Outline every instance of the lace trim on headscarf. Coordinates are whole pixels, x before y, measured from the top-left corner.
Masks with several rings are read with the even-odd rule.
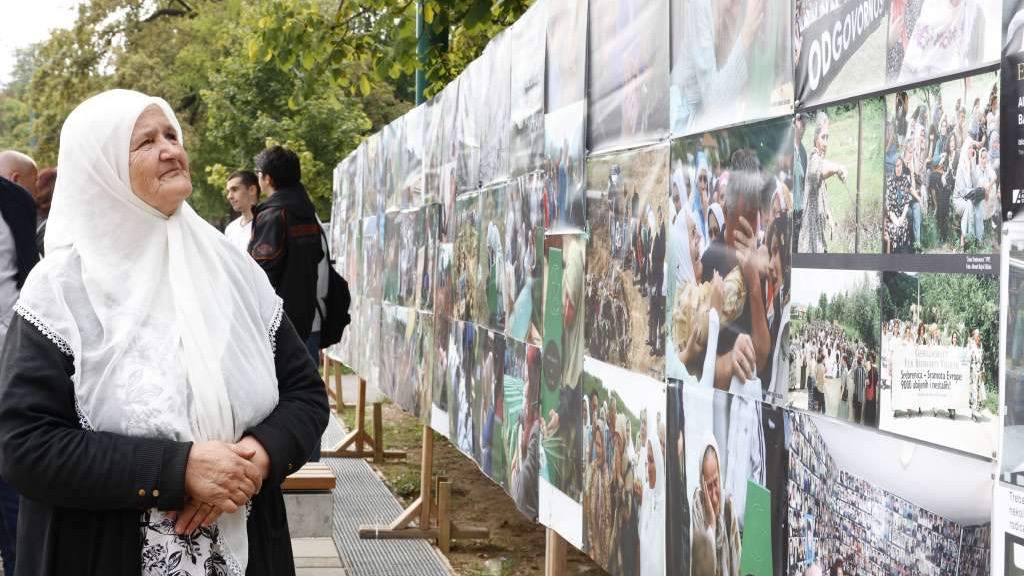
[[[279,301],[276,306],[268,331],[269,339],[272,351],[276,354],[276,349],[277,339],[276,341],[277,332],[280,327],[283,317],[283,301]]]
[[[37,314],[36,314],[20,301],[14,305],[14,311],[34,326],[45,336],[58,347],[59,350],[66,355],[73,358],[74,354],[70,344],[61,336],[44,323]]]

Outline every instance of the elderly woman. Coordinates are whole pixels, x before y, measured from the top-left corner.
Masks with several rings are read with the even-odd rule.
[[[26,280],[3,351],[0,392],[0,473],[23,496],[16,573],[22,575],[295,574],[280,482],[306,461],[327,423],[328,405],[316,369],[261,269],[184,203],[193,190],[180,127],[166,101],[117,89],[88,99],[72,112],[62,128],[59,157],[61,173],[54,196],[46,240],[47,256]]]
[[[814,148],[811,152],[804,180],[805,192],[804,220],[798,244],[800,253],[822,253],[827,252],[826,228],[831,227],[834,222],[828,203],[827,179],[835,176],[845,183],[847,176],[847,169],[841,165],[826,159],[829,143],[829,120],[825,112],[819,112],[816,118],[816,125],[814,135]]]

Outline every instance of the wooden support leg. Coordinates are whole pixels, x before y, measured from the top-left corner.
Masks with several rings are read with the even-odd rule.
[[[423,426],[423,451],[421,457],[421,495],[392,522],[386,526],[360,526],[358,533],[361,539],[423,539],[436,540],[440,548],[447,553],[452,539],[489,539],[490,533],[487,528],[471,527],[460,528],[450,520],[451,490],[452,483],[441,476],[432,483],[433,443],[433,431],[427,426]],[[432,492],[437,494],[437,503],[433,501]]]
[[[550,528],[546,528],[546,535],[545,572],[545,576],[564,576],[566,572],[567,544],[557,532]]]
[[[383,437],[382,406],[380,402],[373,403],[373,436],[374,440],[373,451],[374,452],[373,459],[374,463],[381,464],[384,460]]]
[[[452,528],[449,513],[451,494],[451,481],[439,482],[438,501],[438,530],[437,545],[443,553],[447,555],[450,550]]]

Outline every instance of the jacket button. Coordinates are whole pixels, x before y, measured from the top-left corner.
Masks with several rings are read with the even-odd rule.
[[[138,496],[141,497],[145,497],[146,493],[147,492],[143,489],[139,489],[138,492]]]
[[[152,496],[155,498],[159,497],[160,496],[160,492],[158,489],[154,489],[152,492]]]
[[[290,462],[287,466],[287,467],[290,472],[293,468],[293,466]]]

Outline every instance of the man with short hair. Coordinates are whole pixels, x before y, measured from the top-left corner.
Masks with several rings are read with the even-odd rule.
[[[20,290],[32,267],[38,262],[39,256],[35,240],[36,228],[36,206],[33,198],[36,192],[37,166],[29,156],[15,151],[1,151],[0,156],[0,239],[0,348],[3,343]],[[14,574],[17,519],[19,496],[4,480],[0,478],[0,553],[3,559],[5,575]]]
[[[252,235],[253,208],[258,202],[260,189],[259,180],[254,172],[247,170],[235,170],[228,178],[226,189],[226,196],[233,210],[241,214],[238,218],[229,223],[225,230],[225,235],[232,243],[240,247],[243,251],[247,251]]]
[[[301,170],[299,158],[294,152],[280,146],[273,146],[260,153],[255,160],[256,171],[261,190],[268,196],[267,200],[253,207],[252,237],[247,250],[266,272],[272,285],[284,302],[284,310],[300,337],[308,343],[312,330],[317,307],[318,266],[324,255],[321,239],[321,231],[311,199],[301,182]]]

